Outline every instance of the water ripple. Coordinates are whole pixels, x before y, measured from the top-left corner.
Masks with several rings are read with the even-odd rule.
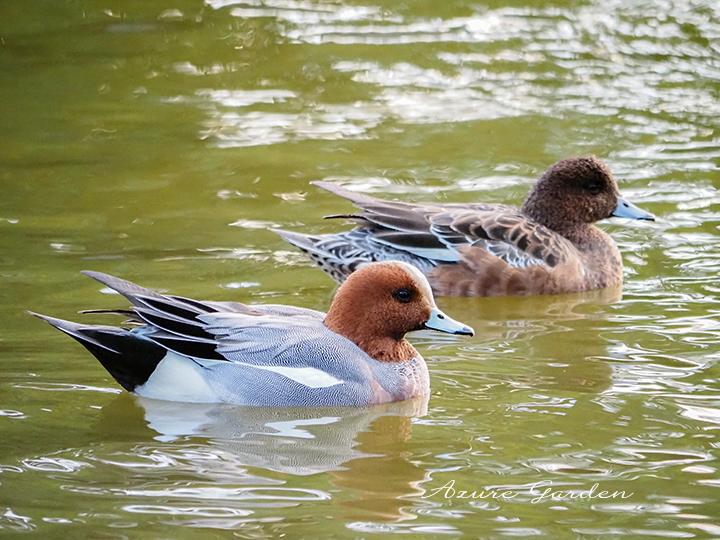
[[[412,18],[373,6],[286,0],[260,1],[207,0],[213,9],[231,8],[230,14],[243,19],[269,18],[279,22],[278,30],[291,42],[317,44],[374,45],[386,48],[424,43],[438,46],[437,68],[408,62],[382,63],[349,53],[332,65],[337,72],[350,75],[353,82],[375,89],[372,100],[343,105],[315,103],[314,111],[301,114],[287,112],[214,110],[202,137],[211,137],[219,147],[276,144],[294,140],[376,137],[373,129],[387,122],[420,123],[464,122],[536,114],[559,116],[592,115],[616,115],[625,123],[624,132],[638,135],[667,133],[669,144],[633,145],[621,154],[625,159],[688,160],[695,167],[713,170],[718,144],[706,141],[688,142],[687,137],[711,136],[720,107],[710,85],[693,84],[698,76],[708,81],[720,80],[716,54],[706,47],[718,30],[706,13],[708,3],[685,7],[663,1],[662,17],[653,18],[643,4],[637,6],[614,0],[601,8],[592,4],[577,8],[516,8],[478,9],[470,16],[445,18]],[[248,90],[203,90],[200,95],[226,107],[303,100],[303,95],[293,90],[252,89]],[[483,44],[483,52],[441,50],[452,44]],[[683,121],[692,112],[694,122]]]
[[[3,393],[1,487],[12,496],[0,510],[0,530],[51,536],[64,525],[73,537],[113,530],[115,535],[201,537],[224,529],[239,537],[382,535],[496,537],[717,537],[720,388],[720,185],[718,181],[720,99],[720,2],[708,0],[453,3],[316,0],[207,0],[196,7],[130,3],[119,12],[88,6],[77,23],[58,18],[62,8],[3,33],[0,57],[7,69],[10,169],[0,171],[3,183],[0,243],[11,240],[0,259],[5,315],[0,343]],[[421,334],[412,338],[428,361],[432,382],[430,409],[395,414],[373,411],[262,411],[135,400],[119,392],[99,367],[80,360],[76,345],[47,341],[15,311],[35,305],[64,313],[86,294],[66,278],[90,260],[115,257],[107,271],[139,273],[171,290],[234,295],[240,302],[290,301],[317,308],[327,305],[330,282],[263,229],[276,225],[330,232],[336,225],[320,220],[344,203],[306,186],[309,179],[324,178],[379,197],[455,202],[481,200],[517,204],[546,165],[563,156],[596,153],[608,161],[625,197],[658,215],[657,223],[603,222],[624,255],[624,291],[525,299],[438,299],[442,307],[477,328],[477,337],[462,341]],[[632,494],[611,500],[536,499],[539,482],[567,495],[593,487]],[[449,498],[431,493],[452,480],[458,490],[512,490],[514,500]],[[118,296],[103,296],[99,302],[117,306]]]

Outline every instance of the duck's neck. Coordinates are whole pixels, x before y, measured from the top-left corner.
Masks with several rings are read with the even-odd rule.
[[[352,337],[346,336],[373,359],[383,362],[401,362],[410,360],[417,357],[418,354],[414,347],[404,338],[398,340],[390,337],[376,338],[370,340],[354,339]]]
[[[555,227],[551,229],[556,232],[573,243],[573,245],[581,251],[587,251],[600,244],[604,244],[608,238],[604,232],[592,224],[581,223],[581,224],[566,225],[561,227]]]
[[[363,319],[354,312],[350,316],[345,312],[332,307],[326,316],[324,323],[327,328],[353,342],[373,359],[385,362],[398,362],[410,360],[418,356],[417,350],[402,336],[392,336],[383,331],[381,321],[379,325],[371,320]]]
[[[558,209],[558,205],[551,204],[547,204],[543,198],[534,193],[532,193],[525,202],[521,210],[524,215],[528,217],[568,239],[577,247],[581,249],[585,246],[590,246],[600,237],[605,237],[604,233],[592,224],[580,222],[568,222],[567,217]]]
[[[531,192],[521,208],[521,212],[526,216],[558,233],[567,229],[576,227],[576,224],[569,225],[567,221],[567,217],[561,209],[562,205],[557,203],[554,198],[544,194],[544,190],[540,187],[536,186],[534,190]]]
[[[592,224],[582,224],[566,230],[557,231],[572,242],[575,246],[582,251],[595,251],[599,249],[605,249],[609,246],[614,246],[614,243],[607,233],[606,233],[599,228]]]

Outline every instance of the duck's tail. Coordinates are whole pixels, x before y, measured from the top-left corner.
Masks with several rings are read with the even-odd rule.
[[[361,265],[370,262],[395,260],[406,262],[415,266],[424,273],[430,272],[436,266],[431,260],[391,247],[373,239],[372,231],[362,227],[336,234],[310,235],[278,229],[271,229],[288,242],[307,254],[324,271],[337,281],[342,282]]]
[[[80,324],[29,311],[30,314],[43,320],[52,326],[72,337],[80,343],[99,360],[102,365],[119,384],[128,391],[134,391],[136,387],[144,385],[167,353],[167,350],[157,344],[134,333],[118,327]]]
[[[371,252],[358,245],[358,237],[359,231],[351,231],[337,234],[315,235],[304,234],[278,229],[271,230],[308,255],[318,266],[335,280],[341,283],[361,264],[377,260]]]

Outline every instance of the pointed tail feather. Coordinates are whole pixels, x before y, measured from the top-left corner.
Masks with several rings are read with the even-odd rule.
[[[366,214],[373,215],[377,213],[385,214],[389,211],[391,216],[393,213],[413,212],[417,210],[417,205],[400,201],[381,199],[362,193],[348,189],[335,183],[324,181],[313,181],[311,184],[330,192],[351,202],[356,206],[362,209],[364,213],[358,214],[340,215],[336,217],[345,217],[363,222],[369,219]],[[328,216],[332,218],[337,216]]]
[[[284,230],[277,228],[271,228],[270,230],[275,233],[294,246],[306,252],[314,252],[319,254],[323,254],[316,247],[321,240],[321,237],[317,235],[308,235]]]
[[[126,390],[131,391],[145,383],[168,351],[156,343],[118,327],[79,324],[29,311],[28,313],[42,320],[75,339],[97,358],[114,379]]]
[[[159,293],[133,283],[111,275],[99,272],[87,270],[83,270],[81,273],[101,283],[111,289],[117,292],[129,300],[133,305],[137,305],[136,296],[143,296],[153,298],[164,298]]]
[[[93,327],[65,320],[44,315],[36,312],[28,311],[29,314],[40,319],[82,343],[88,343],[96,347],[104,349],[109,353],[118,354],[118,352],[109,346],[95,339],[87,330],[105,328],[109,330],[121,330],[117,328],[97,326]]]
[[[77,313],[84,314],[98,314],[121,315],[127,317],[131,317],[135,315],[134,311],[125,309],[88,309],[86,310],[81,310]]]
[[[360,264],[371,262],[372,258],[370,254],[364,252],[360,249],[355,248],[352,243],[347,241],[343,234],[315,235],[309,235],[277,229],[271,229],[288,242],[307,254],[320,268],[338,282],[342,283]]]
[[[368,195],[351,190],[332,182],[318,180],[310,182],[313,185],[330,192],[338,196],[346,199],[361,207],[364,204],[373,203],[379,200]]]

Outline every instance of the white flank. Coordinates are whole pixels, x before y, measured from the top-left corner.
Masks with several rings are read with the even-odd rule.
[[[266,366],[251,364],[243,364],[243,365],[276,373],[281,375],[310,388],[325,388],[334,386],[343,383],[344,381],[336,378],[326,372],[316,368],[309,367]]]
[[[144,397],[163,400],[202,403],[217,403],[221,401],[217,395],[209,386],[202,376],[202,368],[186,357],[178,355],[172,352],[168,352],[164,359],[160,362],[145,384],[135,388],[134,393]]]

